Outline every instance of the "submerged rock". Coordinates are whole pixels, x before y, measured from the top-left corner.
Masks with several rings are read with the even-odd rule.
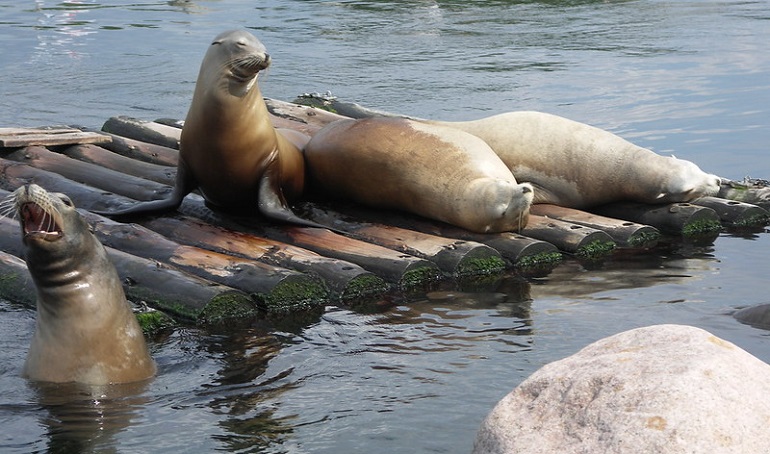
[[[762,304],[754,306],[747,307],[734,312],[733,317],[740,322],[760,329],[770,330],[770,304]]]
[[[770,366],[738,347],[699,328],[677,325],[659,325],[631,330],[595,342],[574,355],[542,367],[499,402],[482,424],[474,445],[474,453],[663,453],[770,453],[770,438],[766,434],[770,421]]]

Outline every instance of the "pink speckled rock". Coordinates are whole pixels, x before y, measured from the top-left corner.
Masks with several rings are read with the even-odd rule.
[[[541,368],[500,401],[483,422],[475,440],[473,454],[524,453],[530,454],[607,453],[770,453],[770,366],[738,347],[699,328],[677,325],[660,325],[631,330],[595,342],[574,355]]]

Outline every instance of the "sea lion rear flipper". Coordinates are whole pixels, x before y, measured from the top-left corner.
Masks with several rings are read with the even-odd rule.
[[[112,218],[127,217],[142,214],[160,213],[175,210],[180,206],[185,196],[192,192],[198,186],[181,157],[177,167],[177,172],[174,187],[170,196],[163,199],[141,202],[125,208],[110,211],[102,210],[91,210],[97,214]]]
[[[261,177],[259,187],[259,192],[258,209],[261,214],[270,219],[282,222],[312,227],[329,229],[329,227],[299,217],[291,211],[282,193],[279,185],[272,169],[268,169]]]

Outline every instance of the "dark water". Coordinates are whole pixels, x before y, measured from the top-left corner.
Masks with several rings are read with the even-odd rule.
[[[61,2],[0,0],[0,126],[32,126],[67,123],[99,127],[110,115],[183,118],[189,103],[200,60],[212,36],[227,28],[248,27],[265,43],[275,63],[261,83],[266,96],[289,100],[304,92],[326,92],[373,107],[431,118],[468,119],[509,110],[531,109],[551,112],[608,129],[646,147],[695,161],[706,170],[729,178],[770,177],[770,52],[770,4],[765,1],[355,1]],[[659,323],[680,323],[703,327],[770,362],[769,333],[738,324],[728,314],[737,307],[767,302],[767,231],[744,234],[723,233],[711,246],[675,245],[652,254],[619,256],[592,266],[568,261],[544,278],[526,280],[513,274],[475,285],[447,283],[429,292],[394,297],[356,308],[331,308],[293,320],[261,322],[220,333],[183,329],[151,345],[161,373],[142,387],[94,389],[32,386],[18,376],[34,324],[34,312],[14,302],[0,302],[0,452],[288,452],[292,453],[469,452],[477,425],[499,398],[543,364],[568,356],[592,341],[630,328]]]

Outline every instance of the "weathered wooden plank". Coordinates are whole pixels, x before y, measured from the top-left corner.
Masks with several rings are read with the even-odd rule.
[[[733,200],[729,200],[713,197],[701,197],[691,202],[692,204],[709,208],[714,210],[720,218],[721,222],[729,225],[742,227],[759,226],[766,225],[770,219],[770,213],[766,210],[758,206],[751,204]]]
[[[384,293],[389,287],[382,279],[353,263],[325,257],[313,252],[291,245],[212,225],[198,219],[180,216],[142,219],[138,223],[177,242],[231,255],[235,255],[313,274],[317,274],[326,281],[334,297],[345,302],[359,298],[369,298]]]
[[[179,142],[181,134],[181,129],[149,121],[134,118],[126,116],[110,117],[102,126],[102,131],[144,142],[162,146],[174,149],[179,149]]]
[[[0,148],[11,148],[38,145],[50,146],[83,143],[102,143],[111,141],[110,137],[106,135],[93,132],[85,132],[78,129],[67,127],[44,127],[42,128],[0,128]]]
[[[461,276],[498,273],[504,269],[505,264],[499,252],[492,248],[481,243],[465,240],[451,239],[385,224],[368,222],[348,217],[326,207],[322,208],[309,204],[304,204],[303,217],[345,232],[358,239],[429,260],[438,265],[441,270],[452,275]]]
[[[615,248],[616,242],[606,233],[597,229],[546,217],[530,214],[529,221],[521,233],[526,236],[546,241],[554,245],[560,250],[585,258],[596,259],[608,254]]]
[[[531,214],[543,216],[589,227],[600,230],[606,233],[622,247],[649,248],[656,246],[661,233],[653,227],[628,221],[620,220],[550,204],[536,204],[531,207]]]
[[[652,205],[630,202],[615,203],[591,209],[592,212],[618,219],[622,219],[653,226],[664,232],[677,235],[692,236],[717,232],[721,229],[719,217],[714,210],[686,203],[678,203],[663,205]]]

